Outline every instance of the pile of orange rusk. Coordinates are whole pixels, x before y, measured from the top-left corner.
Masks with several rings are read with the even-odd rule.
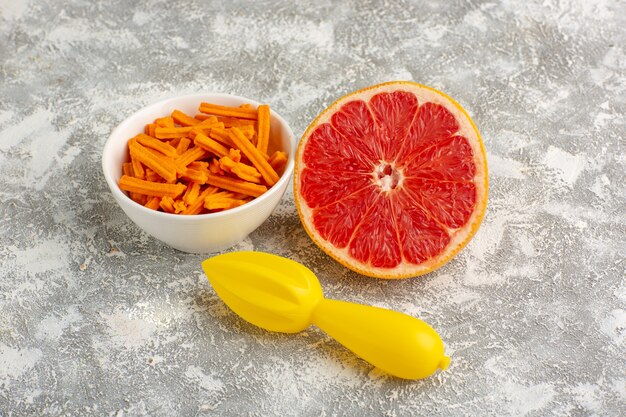
[[[268,105],[260,105],[256,110],[249,104],[233,107],[201,103],[198,114],[192,117],[178,110],[173,111],[170,116],[157,119],[145,127],[145,131],[130,139],[128,143],[130,162],[123,163],[123,174],[119,182],[120,188],[128,192],[133,200],[151,209],[185,215],[209,213],[237,207],[261,195],[277,182],[287,160],[286,152],[278,150],[270,156],[268,150],[270,135],[270,109]]]

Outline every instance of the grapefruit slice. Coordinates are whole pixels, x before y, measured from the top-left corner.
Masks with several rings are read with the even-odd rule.
[[[430,87],[410,82],[391,82],[366,88],[344,96],[321,113],[310,125],[300,140],[295,161],[294,195],[299,215],[305,229],[314,242],[329,255],[347,267],[361,274],[382,278],[403,278],[421,275],[439,268],[453,257],[475,234],[485,213],[488,184],[486,157],[480,134],[465,110],[450,97]]]

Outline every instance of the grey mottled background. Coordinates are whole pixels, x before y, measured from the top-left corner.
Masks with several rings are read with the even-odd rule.
[[[328,2],[70,1],[0,0],[0,415],[182,415],[257,416],[408,415],[626,416],[625,159],[626,69],[626,4],[617,0]],[[490,167],[490,202],[483,226],[469,246],[447,266],[423,278],[390,283],[359,276],[334,263],[310,241],[300,225],[290,191],[270,220],[236,248],[270,251],[302,262],[317,272],[328,296],[396,309],[424,319],[440,332],[454,361],[448,371],[419,382],[395,380],[373,369],[315,329],[296,335],[269,334],[243,322],[221,305],[200,270],[201,256],[176,252],[140,232],[113,202],[100,171],[100,153],[109,133],[122,119],[148,103],[177,94],[205,91],[236,93],[269,103],[289,121],[298,137],[317,113],[345,92],[393,78],[413,80],[439,88],[459,100],[471,113],[485,139]]]

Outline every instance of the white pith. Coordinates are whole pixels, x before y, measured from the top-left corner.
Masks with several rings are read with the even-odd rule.
[[[402,170],[396,167],[393,162],[389,162],[381,161],[379,165],[377,165],[372,173],[373,183],[379,186],[382,191],[387,192],[391,191],[392,189],[401,188],[404,177]],[[391,174],[384,174],[385,170],[388,166],[391,170]]]

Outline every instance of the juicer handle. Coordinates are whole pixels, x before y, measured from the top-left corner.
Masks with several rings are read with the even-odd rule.
[[[444,370],[448,367],[450,360],[444,353],[444,346],[438,334],[425,322],[405,314],[376,307],[328,299],[322,299],[313,312],[312,322],[344,346],[366,361],[388,373],[401,378],[410,379],[419,379],[428,377],[438,369]]]

